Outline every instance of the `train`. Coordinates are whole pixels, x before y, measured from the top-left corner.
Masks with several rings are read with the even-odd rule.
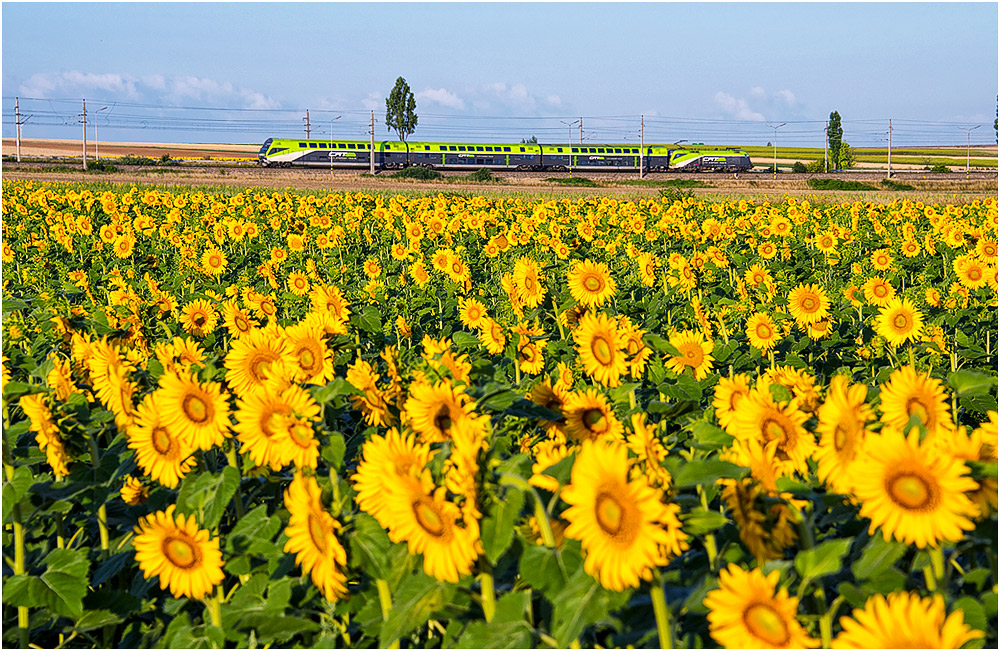
[[[685,171],[713,171],[734,172],[749,171],[753,168],[749,155],[744,151],[736,149],[691,149],[669,145],[643,145],[615,143],[582,145],[522,143],[514,144],[451,142],[412,142],[345,140],[325,140],[270,138],[263,143],[258,155],[259,163],[265,167],[307,167],[371,169],[374,155],[374,169],[383,170],[417,166],[441,170],[475,170],[479,169],[531,171],[638,171],[640,166],[647,172]]]

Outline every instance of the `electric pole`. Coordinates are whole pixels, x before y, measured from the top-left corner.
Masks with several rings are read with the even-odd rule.
[[[582,116],[579,120],[580,124],[580,145],[584,144],[583,143],[583,119]]]
[[[644,116],[641,115],[640,136],[640,144],[639,167],[639,175],[640,179],[643,178],[644,173],[643,168],[644,139]]]
[[[775,180],[776,178],[777,171],[776,160],[777,132],[777,129],[783,126],[788,123],[780,123],[782,124],[775,125],[767,124],[766,126],[770,127],[774,129],[774,154],[773,173]]]
[[[828,155],[829,137],[829,123],[827,120],[824,134],[825,132],[824,149],[824,172],[827,173],[829,172],[829,159]]]
[[[967,158],[966,179],[968,180],[969,176],[970,164],[971,134],[971,131],[979,128],[982,125],[977,125],[973,127],[958,127],[961,129],[967,131]]]
[[[306,109],[306,115],[304,119],[305,123],[306,139],[308,140],[310,136],[310,126],[309,111],[310,110]]]
[[[83,103],[82,121],[83,125],[83,170],[87,172],[87,157],[86,126],[86,104],[84,98]]]
[[[375,154],[374,145],[374,113],[372,109],[371,114],[371,118],[370,135],[371,139],[370,160],[370,172],[373,176],[375,172],[374,163],[374,152]]]
[[[891,118],[889,121],[888,143],[887,166],[887,179],[891,178],[891,139],[892,129]]]
[[[21,122],[19,110],[19,99],[15,97],[15,113],[16,135],[16,158],[17,162],[21,161],[20,151],[21,129]]]

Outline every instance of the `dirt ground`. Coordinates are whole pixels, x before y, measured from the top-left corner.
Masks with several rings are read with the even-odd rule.
[[[567,172],[532,173],[518,172],[496,172],[502,182],[491,184],[464,182],[465,173],[451,172],[444,181],[423,182],[393,178],[388,171],[371,176],[356,171],[319,169],[266,169],[247,164],[205,165],[194,162],[168,167],[147,167],[119,166],[115,173],[86,173],[65,169],[78,164],[82,146],[79,141],[22,140],[21,157],[76,157],[77,161],[63,161],[57,170],[43,164],[18,164],[8,161],[2,167],[3,178],[66,182],[101,182],[171,186],[255,187],[277,189],[395,192],[457,192],[507,196],[520,195],[553,197],[608,195],[637,197],[656,196],[661,188],[653,184],[658,181],[690,179],[702,182],[706,186],[689,189],[696,196],[772,198],[776,195],[814,195],[829,200],[863,198],[867,200],[890,201],[899,198],[937,202],[966,201],[997,196],[997,172],[974,172],[968,180],[963,173],[934,174],[921,170],[897,170],[892,180],[914,186],[914,191],[892,192],[879,186],[885,175],[885,170],[859,170],[831,175],[779,173],[776,178],[770,173],[758,172],[735,175],[718,173],[662,173],[645,175],[646,185],[628,185],[639,179],[636,173],[586,173],[586,178],[594,181],[599,187],[564,186],[545,180],[572,176]],[[190,161],[207,158],[254,157],[259,145],[179,144],[169,143],[102,143],[98,145],[102,156],[115,157],[131,154],[157,159],[164,154]],[[812,190],[806,182],[815,176],[860,181],[879,187],[878,191],[831,192]],[[3,156],[13,156],[14,139],[3,139]],[[88,156],[94,156],[93,143],[88,143]]]

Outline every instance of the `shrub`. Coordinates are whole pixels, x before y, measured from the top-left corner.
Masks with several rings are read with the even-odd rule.
[[[130,153],[117,159],[117,162],[122,165],[156,165],[156,160],[143,156],[136,156]]]
[[[482,168],[468,175],[467,180],[475,182],[483,183],[500,182],[499,178],[494,176],[491,170],[487,168]]]
[[[809,173],[822,173],[826,171],[826,164],[824,160],[814,160],[805,165],[805,171]]]
[[[950,173],[951,171],[948,165],[938,162],[929,170],[933,173]]]
[[[393,178],[397,178],[423,180],[437,180],[445,177],[441,172],[427,168],[421,167],[409,167],[391,175]]]
[[[796,161],[792,166],[792,171],[796,173],[804,173],[808,171],[807,166],[800,161]]]
[[[875,187],[867,184],[855,181],[848,181],[837,179],[814,179],[808,179],[807,183],[810,188],[818,190],[840,190],[844,191],[861,190],[875,190]]]

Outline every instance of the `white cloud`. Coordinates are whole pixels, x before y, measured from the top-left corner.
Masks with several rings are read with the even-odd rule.
[[[722,111],[739,120],[758,121],[765,121],[764,115],[751,109],[747,100],[734,97],[719,90],[714,97],[715,101]]]
[[[361,100],[361,104],[363,108],[369,111],[383,109],[385,108],[385,102],[386,98],[381,94],[377,92],[372,92],[366,97]]]
[[[421,91],[415,94],[415,99],[419,101],[427,101],[451,108],[457,110],[464,110],[465,106],[465,102],[455,94],[443,88],[439,89],[429,89]]]
[[[780,97],[790,106],[794,106],[797,102],[797,100],[794,94],[791,90],[786,89],[784,90],[777,91],[776,95]]]
[[[18,89],[24,97],[53,98],[70,96],[91,97],[104,100],[139,100],[148,102],[169,104],[185,102],[237,106],[243,108],[279,108],[278,101],[254,89],[238,87],[230,82],[188,75],[168,76],[157,74],[139,76],[116,73],[87,73],[79,71],[70,71],[55,73],[37,73],[28,78]]]

